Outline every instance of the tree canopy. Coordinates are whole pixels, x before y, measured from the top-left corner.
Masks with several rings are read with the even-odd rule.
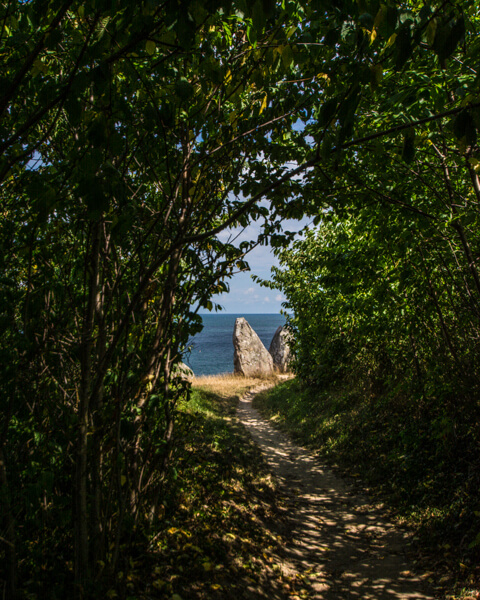
[[[189,388],[174,372],[191,335],[200,329],[199,307],[214,308],[210,297],[225,288],[233,270],[246,268],[245,255],[258,240],[238,246],[220,242],[218,232],[260,219],[263,241],[279,247],[291,237],[281,229],[281,219],[313,214],[321,229],[296,250],[282,254],[291,271],[275,278],[287,293],[297,319],[299,365],[322,364],[317,357],[302,359],[302,303],[310,316],[335,315],[318,322],[324,336],[345,345],[344,333],[377,328],[377,340],[391,323],[401,341],[394,354],[403,353],[422,370],[445,340],[444,359],[467,370],[476,366],[475,333],[463,333],[478,320],[477,207],[480,196],[476,135],[479,124],[477,10],[474,2],[419,3],[287,0],[103,2],[64,2],[1,2],[0,174],[1,380],[0,475],[5,576],[12,596],[17,592],[18,556],[33,556],[28,540],[59,525],[57,555],[72,545],[76,595],[88,598],[99,578],[118,576],[121,544],[155,524],[165,489],[165,473],[173,452],[175,404]],[[310,262],[299,270],[296,262],[305,249]],[[302,277],[311,279],[296,301]],[[436,347],[423,349],[433,331]]]

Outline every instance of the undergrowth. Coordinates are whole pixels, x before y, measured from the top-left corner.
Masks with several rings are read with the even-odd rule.
[[[473,414],[457,415],[453,423],[445,415],[436,399],[419,399],[416,403],[400,397],[385,399],[349,389],[317,390],[303,388],[296,379],[257,395],[253,405],[302,444],[317,451],[331,463],[367,486],[371,494],[378,497],[398,520],[415,531],[418,544],[417,560],[435,566],[430,579],[442,598],[480,597],[480,451],[478,416]]]
[[[263,524],[281,521],[275,486],[258,449],[235,418],[235,410],[240,395],[254,383],[236,378],[218,394],[210,390],[209,381],[194,385],[190,401],[181,406],[178,414],[176,454],[171,479],[165,487],[169,490],[163,505],[164,513],[157,532],[151,539],[150,551],[128,585],[128,598],[208,599],[277,598],[284,598],[295,584],[280,576],[274,557],[281,543],[281,535]]]

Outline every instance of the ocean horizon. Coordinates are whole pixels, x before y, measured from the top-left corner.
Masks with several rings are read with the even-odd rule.
[[[184,361],[193,371],[196,376],[209,375],[216,375],[226,373],[232,373],[234,369],[233,358],[234,353],[233,340],[233,335],[235,320],[240,317],[244,317],[257,334],[268,350],[272,339],[278,327],[284,325],[287,317],[278,313],[258,313],[250,314],[242,313],[220,314],[201,314],[204,326],[203,330],[192,338],[189,343],[191,350],[184,355]]]

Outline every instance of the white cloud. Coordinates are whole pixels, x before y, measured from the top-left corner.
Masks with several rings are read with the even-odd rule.
[[[254,293],[255,289],[253,287],[249,287],[248,289],[244,291],[244,295],[250,295]]]
[[[275,297],[275,301],[279,302],[283,302],[285,299],[283,295],[281,294],[277,294]]]
[[[269,303],[270,301],[270,299],[267,295],[264,299],[264,302]]]

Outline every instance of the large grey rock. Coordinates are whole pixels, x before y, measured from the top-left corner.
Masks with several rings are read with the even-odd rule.
[[[233,336],[234,352],[234,372],[249,377],[259,377],[271,375],[274,371],[273,359],[263,344],[258,336],[244,317],[236,319]]]
[[[173,369],[172,374],[174,377],[178,377],[184,380],[188,381],[192,381],[194,378],[194,372],[189,366],[182,362],[177,363]]]
[[[284,373],[288,371],[291,358],[291,351],[289,341],[290,334],[285,327],[279,326],[274,335],[269,348],[269,352],[272,357],[274,365],[279,372]]]

